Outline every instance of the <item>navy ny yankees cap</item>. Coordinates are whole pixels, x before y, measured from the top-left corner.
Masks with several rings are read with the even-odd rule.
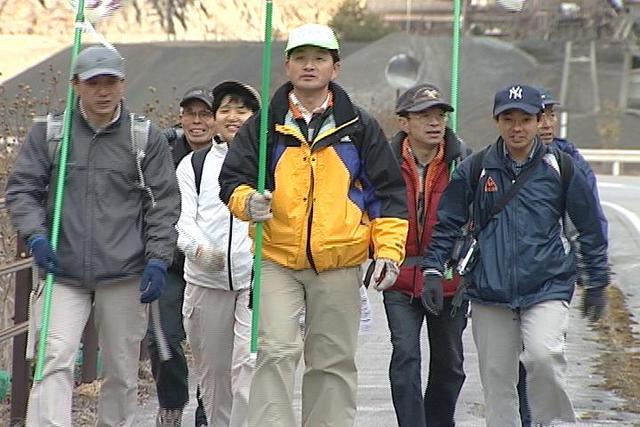
[[[517,109],[533,115],[538,114],[543,108],[543,101],[539,90],[531,86],[526,85],[514,84],[503,89],[497,92],[494,99],[493,116],[495,117],[504,112],[511,109]]]

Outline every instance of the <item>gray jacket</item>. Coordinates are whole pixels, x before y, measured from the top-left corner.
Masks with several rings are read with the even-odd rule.
[[[146,262],[153,258],[171,264],[177,237],[174,227],[180,213],[180,197],[169,148],[164,136],[152,125],[142,165],[146,185],[152,189],[156,204],[152,209],[149,195],[138,186],[138,176],[134,155],[131,150],[130,121],[129,113],[123,105],[119,119],[105,129],[96,133],[79,113],[77,105],[74,111],[71,143],[69,149],[62,218],[57,253],[62,271],[57,278],[60,282],[74,284],[92,288],[102,283],[124,280],[141,274]],[[18,156],[7,185],[6,203],[15,228],[26,240],[36,234],[44,234],[48,236],[53,214],[54,180],[50,179],[55,172],[49,155],[45,123],[38,123],[31,128]]]

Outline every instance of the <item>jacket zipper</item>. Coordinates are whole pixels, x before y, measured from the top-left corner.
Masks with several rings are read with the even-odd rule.
[[[512,239],[512,253],[513,259],[511,264],[512,266],[512,280],[514,292],[512,299],[519,299],[518,295],[519,293],[518,287],[517,272],[517,239]],[[518,221],[517,214],[518,208],[519,207],[515,206],[514,213],[515,218],[514,219],[513,232],[513,236],[517,236],[517,225]],[[516,175],[512,180],[512,185],[514,185],[518,178]],[[514,203],[518,202],[516,193],[513,201]]]
[[[310,175],[311,181],[311,185],[308,202],[311,206],[308,218],[307,229],[307,240],[306,251],[308,260],[311,266],[316,273],[318,273],[313,257],[311,247],[311,231],[313,219],[313,201],[314,177],[313,168],[311,168]]]
[[[418,209],[418,203],[415,203],[414,208],[415,212],[416,224],[416,234],[415,232],[416,240],[416,245],[419,254],[422,253],[421,242],[421,233],[423,229],[424,225],[421,228],[419,222],[420,221]],[[417,292],[416,279],[416,274],[417,268],[413,266],[413,291],[411,295],[409,304],[412,304]],[[422,190],[419,187],[418,192]],[[418,184],[420,180],[418,176]],[[413,183],[415,188],[415,180]],[[417,197],[420,197],[419,192]],[[426,203],[426,200],[423,201]]]
[[[97,141],[98,133],[94,133],[91,143],[89,144],[87,164],[88,166],[88,181],[86,189],[86,199],[89,201],[87,205],[91,208],[86,210],[89,217],[88,223],[90,232],[87,239],[85,240],[89,250],[85,250],[84,268],[85,272],[84,277],[89,280],[85,283],[91,287],[95,287],[95,270],[92,275],[91,268],[93,253],[93,246],[92,242],[94,233],[91,224],[93,224],[95,206],[94,202],[95,196],[95,187],[96,183],[95,176],[95,168],[91,158],[93,150]],[[92,186],[94,189],[90,190]]]
[[[230,212],[229,217],[229,232],[228,241],[227,260],[228,280],[229,286],[229,290],[234,291],[233,281],[233,277],[231,265],[232,242],[233,230],[233,216]]]

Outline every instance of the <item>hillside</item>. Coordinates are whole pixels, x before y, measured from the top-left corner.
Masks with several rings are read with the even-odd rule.
[[[263,38],[264,28],[264,0],[172,0],[174,4],[185,4],[183,11],[174,13],[170,25],[165,16],[167,0],[127,0],[124,8],[111,17],[100,22],[97,26],[98,31],[111,43],[133,43],[174,40],[208,40],[212,41],[235,40],[255,41]],[[0,63],[0,84],[25,68],[34,65],[70,44],[73,38],[73,26],[74,14],[67,0],[22,0],[18,1],[0,0],[0,57],[4,58]],[[273,32],[276,39],[285,39],[288,29],[306,22],[328,22],[343,0],[278,0],[274,1]],[[84,35],[84,41],[96,41],[89,35]]]
[[[173,0],[174,5],[185,4],[184,8],[175,7],[174,19],[169,27],[172,33],[171,37],[180,40],[258,40],[262,38],[264,19],[264,1],[258,0]],[[73,16],[68,0],[26,0],[16,1],[0,0],[0,34],[25,34],[42,35],[67,41],[72,28]],[[110,40],[115,42],[165,40],[168,38],[165,14],[168,2],[164,0],[128,0],[123,9],[105,22],[99,24],[101,32]],[[276,37],[286,34],[288,28],[307,22],[328,22],[342,0],[327,0],[320,2],[313,0],[276,0],[274,4],[273,26]]]

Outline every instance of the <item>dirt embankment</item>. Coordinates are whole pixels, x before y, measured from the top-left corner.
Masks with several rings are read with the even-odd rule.
[[[111,43],[123,43],[174,40],[262,40],[264,32],[264,2],[256,0],[190,0],[182,13],[167,25],[165,1],[151,0],[127,0],[124,8],[112,16],[97,23],[97,30]],[[21,71],[39,62],[70,44],[73,38],[73,28],[74,14],[67,0],[26,0],[16,1],[0,0],[0,83]],[[328,22],[343,0],[326,0],[319,2],[312,0],[280,0],[274,4],[273,29],[275,38],[284,38],[289,28],[308,22]],[[85,40],[92,41],[91,35],[85,35]],[[156,8],[155,3],[163,6]]]

